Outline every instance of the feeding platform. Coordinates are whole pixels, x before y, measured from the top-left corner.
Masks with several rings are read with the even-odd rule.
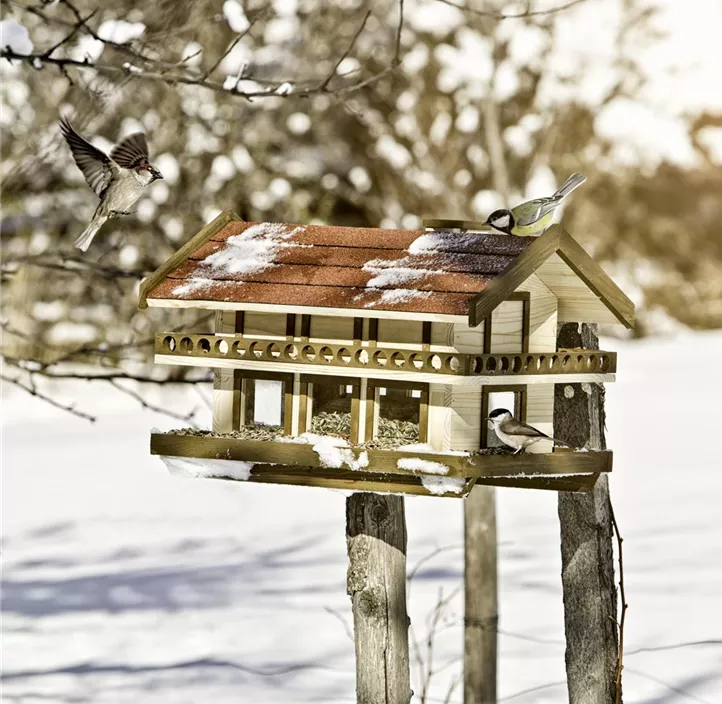
[[[244,440],[228,437],[211,437],[154,432],[151,436],[151,453],[167,457],[215,460],[213,474],[215,478],[228,479],[240,478],[231,463],[246,463],[245,473],[241,480],[264,483],[280,483],[363,491],[388,491],[396,493],[458,497],[466,496],[476,482],[504,486],[571,491],[585,491],[592,487],[599,473],[611,471],[611,452],[558,452],[541,454],[434,453],[426,448],[402,450],[368,449],[340,444],[330,445],[317,438],[317,443]],[[230,463],[224,473],[223,462]]]
[[[550,440],[540,441],[518,456],[503,447],[485,420],[492,409],[501,407],[550,436],[554,436],[554,388],[563,383],[565,394],[583,393],[586,384],[613,382],[618,358],[609,350],[556,349],[557,324],[564,321],[634,325],[634,305],[566,231],[555,225],[540,237],[522,238],[483,230],[464,231],[452,227],[413,231],[247,222],[226,212],[203,229],[142,284],[140,307],[197,308],[216,312],[215,332],[159,332],[155,342],[156,363],[211,367],[215,371],[212,433],[152,433],[151,448],[177,474],[258,482],[463,498],[476,483],[564,491],[588,491],[601,473],[612,471],[612,453],[555,449]]]

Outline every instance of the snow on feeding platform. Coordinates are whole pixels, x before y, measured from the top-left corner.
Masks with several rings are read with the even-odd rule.
[[[408,457],[406,458],[400,458],[397,462],[397,467],[406,470],[418,473],[441,475],[448,474],[449,470],[448,466],[441,463],[422,459],[418,457]]]
[[[467,481],[465,478],[426,476],[421,476],[421,484],[433,495],[442,495],[446,493],[461,493]]]
[[[171,475],[187,478],[225,478],[245,481],[250,478],[250,473],[255,463],[231,460],[189,458],[165,456],[160,456]]]

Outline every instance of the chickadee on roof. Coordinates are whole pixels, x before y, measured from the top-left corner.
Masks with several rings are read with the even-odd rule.
[[[553,195],[531,200],[516,206],[510,210],[503,209],[494,211],[488,218],[486,223],[499,232],[522,236],[534,236],[542,234],[551,224],[556,208],[561,204],[565,197],[586,181],[586,177],[579,173],[573,173]]]
[[[516,455],[530,445],[541,440],[550,440],[558,444],[569,446],[565,442],[554,439],[534,427],[516,420],[508,409],[500,408],[490,412],[488,419],[501,442],[515,450]]]

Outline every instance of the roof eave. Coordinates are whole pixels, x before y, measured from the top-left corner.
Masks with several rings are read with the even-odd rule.
[[[139,297],[139,308],[144,309],[148,308],[147,296],[158,284],[162,282],[169,273],[179,266],[194,252],[203,245],[230,222],[243,220],[233,210],[225,210],[203,228],[184,245],[151,274],[142,281]]]
[[[472,299],[469,306],[469,326],[476,327],[499,305],[505,300],[548,259],[556,253],[575,273],[599,299],[608,310],[627,328],[633,328],[635,321],[635,311],[633,303],[606,273],[572,237],[561,225],[555,224],[540,236],[522,253],[505,273],[491,281],[485,290]]]

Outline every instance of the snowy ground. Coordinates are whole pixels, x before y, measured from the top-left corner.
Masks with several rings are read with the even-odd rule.
[[[330,491],[170,478],[161,462],[147,454],[150,427],[172,428],[174,422],[141,410],[129,399],[80,384],[71,394],[102,417],[94,427],[11,390],[3,396],[4,701],[13,703],[88,702],[95,704],[354,702],[354,650],[341,620],[350,621],[345,589],[344,495]],[[636,343],[607,342],[607,347],[621,351],[618,382],[608,388],[609,440],[616,457],[611,489],[624,538],[628,607],[625,701],[630,704],[722,702],[722,568],[720,557],[722,478],[719,455],[720,420],[722,333]],[[498,490],[500,549],[500,701],[527,704],[566,702],[556,496],[546,492]],[[409,568],[438,548],[446,548],[422,565],[410,587],[410,611],[419,636],[440,588],[450,594],[461,582],[461,503],[453,499],[408,498]],[[437,643],[438,665],[460,655],[459,598]],[[165,393],[165,400],[181,411],[200,402],[194,392]],[[436,676],[432,702],[442,702],[455,664]],[[462,701],[458,688],[451,701]]]

